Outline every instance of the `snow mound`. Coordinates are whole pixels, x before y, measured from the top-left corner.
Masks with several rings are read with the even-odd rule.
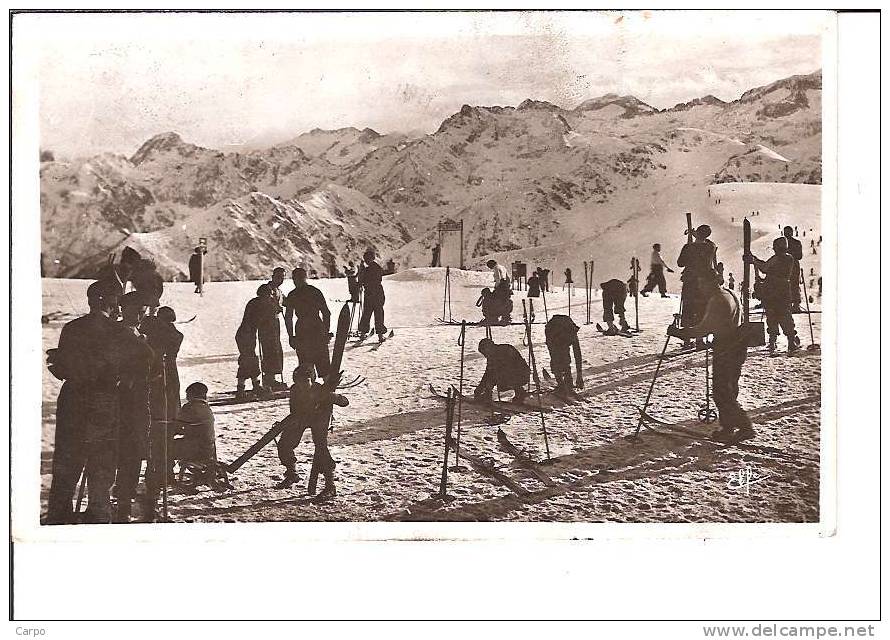
[[[446,267],[417,267],[402,271],[387,277],[387,280],[402,282],[440,282],[444,281]],[[491,274],[486,271],[463,270],[455,268],[450,268],[450,277],[453,282],[457,280],[475,284],[483,284],[491,281]]]

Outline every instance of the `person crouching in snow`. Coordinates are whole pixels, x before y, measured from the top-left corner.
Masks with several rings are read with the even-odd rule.
[[[336,465],[328,449],[327,438],[334,405],[344,407],[350,404],[346,397],[331,390],[335,385],[328,386],[314,381],[313,366],[301,365],[294,370],[289,399],[290,413],[283,421],[285,425],[277,444],[278,457],[285,470],[282,481],[275,486],[279,489],[289,488],[297,482],[295,449],[299,444],[306,429],[310,429],[314,446],[313,469],[322,474],[325,480],[325,486],[319,497],[321,499],[334,497],[336,493],[334,482],[334,470]]]
[[[508,344],[497,344],[488,338],[484,338],[479,342],[478,350],[486,359],[487,363],[484,375],[474,393],[476,399],[491,400],[491,393],[495,386],[501,391],[513,390],[515,394],[512,402],[522,404],[528,395],[525,386],[529,382],[530,368],[522,356],[516,348]]]

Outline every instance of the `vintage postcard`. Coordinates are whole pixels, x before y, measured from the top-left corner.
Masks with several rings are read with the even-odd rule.
[[[830,12],[635,11],[524,12],[18,14],[13,21],[13,298],[35,314],[14,319],[13,338],[30,346],[12,381],[13,534],[19,540],[152,538],[172,522],[224,536],[244,530],[226,523],[294,523],[287,534],[363,538],[435,538],[832,535],[835,525],[835,15]]]

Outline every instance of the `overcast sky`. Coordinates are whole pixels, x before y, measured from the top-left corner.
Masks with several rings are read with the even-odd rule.
[[[570,109],[587,98],[609,93],[631,94],[660,109],[710,93],[730,101],[746,90],[789,75],[815,71],[822,66],[820,40],[829,18],[824,14],[766,12],[542,13],[491,13],[71,15],[16,16],[17,55],[38,54],[41,145],[61,155],[85,155],[107,151],[131,155],[145,139],[163,131],[176,131],[189,142],[220,149],[233,144],[282,140],[312,128],[371,127],[380,132],[418,130],[429,133],[463,105],[516,105],[526,98],[547,100]]]

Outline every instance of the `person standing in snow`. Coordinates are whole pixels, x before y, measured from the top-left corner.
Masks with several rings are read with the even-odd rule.
[[[373,313],[376,334],[380,343],[385,342],[387,335],[384,316],[385,294],[382,284],[383,270],[376,261],[376,252],[369,247],[363,255],[365,267],[361,272],[360,283],[364,291],[364,299],[358,329],[361,340],[366,337],[370,328],[370,321]]]
[[[713,357],[712,391],[721,427],[712,434],[713,438],[726,442],[737,442],[754,437],[755,433],[748,415],[738,402],[740,373],[748,351],[744,335],[740,329],[741,312],[739,302],[734,293],[722,288],[717,273],[704,271],[697,274],[696,288],[705,296],[706,304],[701,321],[690,327],[678,328],[673,322],[667,329],[668,335],[687,340],[702,340],[709,335],[713,335],[711,346]]]
[[[329,341],[332,336],[330,332],[330,321],[331,315],[324,296],[320,290],[306,281],[306,270],[298,267],[292,273],[294,288],[288,295],[285,301],[285,327],[288,333],[290,346],[296,351],[300,364],[314,367],[319,377],[327,377],[330,367]]]
[[[650,260],[650,272],[647,278],[646,284],[641,291],[641,295],[645,297],[658,286],[662,299],[668,297],[666,292],[667,286],[664,271],[672,273],[674,272],[664,261],[660,253],[661,249],[661,245],[657,243],[652,246],[653,249]]]
[[[793,235],[796,235],[796,226],[793,230],[791,226],[785,226],[783,230],[783,235],[786,240],[788,247],[787,252],[794,260],[794,266],[789,280],[790,286],[790,295],[791,309],[792,313],[801,313],[801,293],[800,289],[801,271],[800,262],[803,258],[803,250],[802,243]]]

